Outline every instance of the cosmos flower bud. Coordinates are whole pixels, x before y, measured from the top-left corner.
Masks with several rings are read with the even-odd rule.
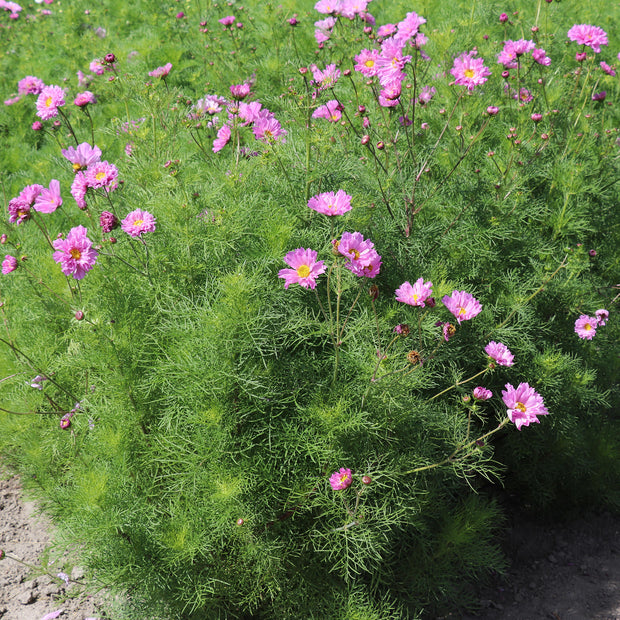
[[[244,525],[245,522],[243,518],[239,518],[236,522],[237,527],[238,526],[240,526]]]
[[[366,485],[367,485],[371,484],[372,480],[370,476],[366,475],[365,474],[362,478],[362,483]]]
[[[383,141],[379,141],[376,146],[378,150],[383,150],[385,147],[385,145]]]
[[[361,143],[362,145],[366,145],[368,144],[370,140],[370,136],[367,134],[365,134],[361,139]]]
[[[81,321],[84,319],[84,315],[83,311],[76,311],[75,314],[75,318],[77,321]]]
[[[114,54],[113,53],[109,53],[105,55],[104,59],[105,63],[112,64],[110,63],[114,63],[116,59]]]

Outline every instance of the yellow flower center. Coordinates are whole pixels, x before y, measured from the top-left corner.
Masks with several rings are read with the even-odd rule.
[[[470,79],[474,77],[475,73],[473,69],[467,69],[464,71],[464,75],[468,78],[470,78]]]
[[[74,163],[72,167],[73,167],[74,172],[76,172],[82,169],[82,166],[78,163]]]
[[[417,294],[413,294],[413,298],[414,302],[417,302],[419,296]]]
[[[23,209],[18,209],[17,212],[17,214],[20,218],[25,216],[28,215],[29,215],[29,210]]]
[[[75,249],[71,249],[69,253],[70,253],[71,257],[76,260],[80,259],[81,255],[81,253],[78,249],[74,248]]]
[[[372,59],[367,59],[364,64],[368,67],[370,68],[374,67],[375,61]]]
[[[300,278],[304,278],[308,277],[310,273],[310,269],[308,265],[300,265],[296,270],[297,274]]]
[[[334,121],[338,121],[339,119],[339,117],[335,115],[331,115],[331,120]]]
[[[515,408],[517,410],[521,412],[521,413],[525,413],[526,411],[526,407],[523,403],[519,402],[517,402]]]
[[[359,259],[360,255],[358,251],[354,249],[350,249],[349,252],[353,257],[355,260]]]
[[[348,478],[348,474],[342,474],[339,479],[340,483],[342,483],[346,482]]]
[[[462,315],[466,314],[466,309],[462,307],[460,307],[458,312],[459,316]]]
[[[53,100],[51,96],[48,96],[48,97],[45,102],[46,107],[50,107],[52,104]]]
[[[591,325],[588,322],[584,327],[585,330],[587,331],[592,329]]]
[[[103,180],[105,177],[105,172],[100,172],[95,175],[96,180],[99,181]]]
[[[144,220],[138,219],[140,220],[135,220],[133,223],[134,226],[139,226],[143,224],[144,222]]]

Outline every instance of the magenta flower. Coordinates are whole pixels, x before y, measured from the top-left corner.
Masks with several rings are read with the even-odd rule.
[[[591,340],[596,333],[596,330],[599,325],[598,317],[592,317],[585,315],[580,315],[580,317],[575,321],[574,330],[580,338]]]
[[[292,268],[290,269],[281,269],[277,277],[285,279],[285,289],[288,289],[290,284],[297,283],[302,287],[314,289],[316,285],[316,277],[325,272],[324,261],[317,261],[317,252],[311,249],[299,248],[286,254],[283,260]]]
[[[226,27],[228,26],[232,26],[235,22],[235,17],[231,15],[232,16],[227,16],[218,20],[218,22]]]
[[[85,91],[77,94],[74,100],[74,104],[79,107],[83,107],[87,105],[92,103],[92,104],[96,103],[96,97],[91,91]]]
[[[608,40],[606,32],[597,26],[582,24],[580,25],[575,25],[568,30],[567,37],[571,40],[577,42],[578,44],[590,47],[595,53],[600,53],[600,45],[608,45]]]
[[[247,125],[253,123],[257,121],[261,118],[261,112],[262,104],[257,101],[248,103],[244,102],[239,102],[238,112],[239,118],[244,121],[243,125]]]
[[[607,74],[613,77],[617,76],[616,75],[616,72],[613,66],[608,65],[606,62],[602,61],[601,60],[600,65],[601,69]]]
[[[65,275],[72,275],[76,280],[80,280],[85,276],[86,272],[92,269],[96,261],[98,254],[92,247],[92,243],[87,236],[87,229],[81,225],[71,229],[66,239],[55,239],[52,246],[57,250],[53,255],[53,260],[61,265],[61,269]]]
[[[230,86],[231,96],[236,100],[241,100],[248,96],[250,93],[251,88],[251,84],[247,83],[241,83],[243,84],[234,85]]]
[[[489,400],[492,396],[492,392],[489,390],[481,386],[479,386],[473,389],[473,396],[475,400],[484,401]]]
[[[138,237],[142,235],[142,233],[155,231],[156,227],[156,220],[154,216],[146,211],[136,209],[127,215],[125,219],[121,221],[121,229],[132,237]]]
[[[416,47],[423,43],[420,42],[420,36],[425,37],[419,31],[420,26],[428,21],[414,12],[408,12],[404,20],[403,20],[397,24],[398,30],[394,38],[404,45],[413,39],[415,40],[411,43]]]
[[[18,93],[22,95],[34,94],[36,95],[40,94],[45,85],[43,81],[36,77],[32,76],[27,76],[18,82]]]
[[[535,43],[530,40],[521,39],[516,41],[509,40],[505,41],[503,50],[498,56],[497,61],[499,64],[503,64],[505,68],[517,68],[517,59],[524,54],[532,51],[535,47]]]
[[[227,125],[223,125],[217,132],[217,138],[214,140],[212,150],[215,153],[219,152],[229,141],[231,137],[231,130]]]
[[[464,320],[468,320],[474,317],[481,312],[482,308],[481,304],[470,294],[463,291],[458,291],[454,290],[451,297],[447,295],[443,297],[442,302],[456,318],[459,324]]]
[[[329,481],[331,486],[333,490],[343,490],[347,488],[351,485],[352,481],[352,473],[350,469],[346,468],[340,468],[339,471],[334,472],[330,477]]]
[[[96,188],[100,188],[104,187],[108,188],[112,186],[118,177],[118,169],[113,165],[105,161],[100,162],[96,162],[89,166],[85,173],[85,179],[89,187]]]
[[[56,209],[62,205],[62,199],[60,193],[60,185],[58,180],[52,180],[50,183],[49,188],[43,188],[35,200],[33,207],[35,210],[44,213],[53,213]]]
[[[78,171],[75,176],[71,187],[70,192],[80,209],[86,209],[87,205],[85,197],[89,187],[85,174],[81,171]]]
[[[338,190],[336,193],[332,192],[327,192],[319,194],[310,198],[308,202],[308,207],[322,214],[330,216],[341,215],[351,210],[351,196],[347,194],[342,190]]]
[[[172,63],[167,63],[163,66],[161,66],[150,72],[147,74],[151,77],[160,78],[165,78],[169,73],[172,68]]]
[[[407,281],[405,282],[395,291],[396,295],[396,300],[413,306],[425,307],[425,301],[432,293],[432,281],[424,282],[422,277],[417,280],[413,286]]]
[[[108,233],[118,226],[119,221],[115,214],[108,211],[103,211],[100,216],[100,225],[104,233]]]
[[[260,114],[258,119],[256,120],[252,129],[254,135],[257,140],[270,144],[276,141],[280,138],[281,142],[285,142],[284,136],[286,136],[288,132],[284,130],[278,120],[270,113],[268,114]]]
[[[375,64],[381,85],[385,86],[390,82],[395,80],[402,81],[406,75],[403,71],[405,65],[411,61],[411,55],[403,56],[403,45],[397,38],[385,40],[381,46],[381,50]]]
[[[595,315],[597,319],[597,325],[600,326],[605,326],[609,316],[609,312],[605,309],[600,309],[595,312]]]
[[[336,68],[334,63],[327,65],[323,71],[319,70],[316,66],[312,69],[313,77],[315,84],[319,87],[319,91],[335,86],[341,74],[340,70]]]
[[[330,100],[325,104],[319,107],[313,112],[312,117],[315,118],[323,118],[328,120],[331,122],[337,122],[341,120],[343,107],[341,105],[338,100]]]
[[[6,255],[4,260],[2,262],[2,274],[6,274],[10,273],[16,269],[18,265],[17,259],[11,255]]]
[[[465,85],[469,90],[473,90],[475,86],[483,84],[491,74],[490,70],[484,66],[484,60],[481,58],[475,58],[477,51],[465,52],[455,58],[453,68],[449,71],[455,78],[454,84]]]
[[[501,366],[512,366],[513,364],[514,355],[510,351],[504,344],[494,341],[490,341],[486,346],[484,350],[490,358],[491,358]]]
[[[81,143],[77,148],[71,147],[61,150],[62,155],[70,162],[73,164],[73,169],[75,172],[86,169],[93,164],[100,162],[101,150],[96,146],[91,147],[89,143]]]
[[[359,54],[354,57],[355,62],[354,69],[367,77],[374,77],[377,73],[377,68],[376,64],[379,54],[379,50],[375,49],[369,50],[364,48]]]
[[[532,50],[532,56],[536,63],[546,66],[549,66],[551,63],[551,59],[546,56],[545,50],[541,48],[537,48]]]
[[[516,389],[510,384],[506,384],[506,391],[502,390],[502,398],[505,404],[508,409],[507,413],[509,418],[516,426],[519,431],[522,426],[529,426],[531,422],[539,423],[537,415],[545,415],[549,413],[544,404],[542,397],[527,383],[520,383]]]
[[[606,97],[606,91],[602,91],[598,93],[594,93],[591,98],[592,98],[592,101],[604,101]]]
[[[37,114],[41,119],[46,120],[58,116],[58,108],[65,105],[64,94],[64,90],[58,86],[53,85],[51,86],[45,86],[41,91],[36,101]]]
[[[31,217],[30,210],[36,199],[44,188],[38,184],[34,184],[25,187],[16,198],[11,199],[8,204],[9,222],[20,224]]]
[[[435,87],[431,86],[423,86],[418,96],[418,102],[422,105],[428,104],[436,93]]]
[[[369,240],[365,240],[359,232],[350,233],[344,232],[340,240],[333,242],[335,249],[346,258],[345,267],[358,276],[374,278],[379,272],[381,264],[381,258],[374,248],[374,244]]]

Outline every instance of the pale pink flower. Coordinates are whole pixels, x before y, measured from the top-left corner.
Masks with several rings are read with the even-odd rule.
[[[328,17],[323,20],[320,20],[314,23],[315,28],[315,38],[317,42],[320,46],[330,38],[332,30],[336,22],[336,18],[332,17]]]
[[[454,290],[451,297],[447,295],[443,297],[442,302],[456,318],[459,324],[464,320],[468,320],[479,314],[482,309],[481,304],[470,294],[464,291],[460,291]]]
[[[334,87],[338,80],[341,74],[341,73],[334,63],[327,65],[323,71],[319,70],[316,66],[312,69],[313,77],[315,84],[319,87],[319,91]]]
[[[61,268],[64,274],[73,276],[75,280],[80,280],[85,276],[86,272],[92,269],[96,261],[98,254],[92,247],[92,243],[87,236],[87,229],[81,225],[71,229],[66,239],[55,239],[52,246],[57,250],[53,255],[53,260],[61,265]]]
[[[85,173],[85,178],[89,187],[96,188],[106,187],[107,188],[112,187],[118,176],[118,169],[112,164],[106,161],[96,162],[89,166]]]
[[[345,193],[343,189],[336,192],[324,192],[310,198],[308,202],[308,207],[322,214],[330,216],[341,215],[351,210],[351,196]]]
[[[230,90],[233,99],[238,100],[242,100],[250,94],[251,88],[251,83],[241,83],[243,84],[231,85]]]
[[[571,40],[577,42],[578,44],[590,47],[595,53],[600,53],[600,45],[608,45],[608,40],[606,32],[597,26],[582,24],[580,25],[575,25],[568,30],[567,37]]]
[[[436,93],[435,87],[426,85],[428,86],[423,86],[418,96],[418,103],[424,105],[428,104]]]
[[[243,125],[247,125],[255,122],[260,119],[260,114],[262,106],[261,102],[255,101],[250,103],[242,102],[239,103],[238,112],[238,117],[244,121]]]
[[[484,350],[490,358],[491,358],[501,366],[512,366],[513,364],[514,356],[506,346],[502,343],[491,341],[486,345]]]
[[[18,265],[17,259],[11,255],[6,255],[4,260],[2,262],[2,274],[6,275],[6,274],[10,273],[16,269]]]
[[[64,95],[64,91],[60,86],[51,85],[43,88],[38,96],[36,104],[37,114],[41,119],[46,120],[58,116],[58,108],[65,105]]]
[[[484,401],[489,400],[492,396],[492,392],[489,390],[481,386],[479,386],[473,389],[473,397],[475,400]]]
[[[130,213],[122,220],[121,225],[122,230],[133,237],[138,237],[142,235],[142,233],[155,231],[156,227],[156,220],[154,216],[148,212],[137,209]]]
[[[342,0],[320,0],[315,4],[314,9],[318,12],[324,14],[339,14],[342,6]]]
[[[329,482],[333,490],[343,490],[347,488],[351,485],[352,481],[352,473],[350,469],[346,468],[340,468],[339,470],[333,473],[330,477]]]
[[[342,114],[342,107],[338,100],[330,100],[325,104],[319,107],[313,112],[312,117],[315,118],[323,118],[328,120],[331,122],[336,122],[340,121]]]
[[[432,281],[425,282],[421,276],[412,286],[407,280],[395,291],[396,296],[396,300],[407,304],[413,306],[425,307],[425,302],[428,297],[432,295]]]
[[[372,77],[377,75],[377,68],[376,64],[379,54],[379,50],[375,49],[369,50],[364,48],[359,54],[354,57],[355,62],[354,69],[367,77]]]
[[[167,63],[163,66],[161,66],[150,72],[147,74],[151,77],[160,78],[165,78],[169,73],[172,68],[172,63]]]
[[[595,312],[595,315],[597,319],[597,325],[600,326],[605,326],[609,316],[609,312],[605,309],[600,309]]]
[[[574,330],[580,338],[591,340],[596,333],[596,330],[599,325],[598,318],[585,315],[580,315],[580,317],[575,321]]]
[[[67,160],[73,164],[73,169],[75,172],[86,169],[93,164],[100,162],[101,150],[96,145],[92,147],[87,143],[81,143],[75,148],[70,146],[66,149],[62,149],[61,153]]]
[[[97,75],[103,75],[107,68],[105,64],[99,59],[94,59],[89,66],[90,71],[91,71]]]
[[[395,34],[398,29],[396,25],[391,23],[382,25],[378,28],[377,33],[377,37],[386,38],[391,36]]]
[[[351,20],[355,18],[356,15],[360,15],[366,11],[369,0],[341,0],[340,13],[341,16]]]
[[[217,138],[214,140],[212,150],[215,153],[219,152],[229,141],[231,137],[231,130],[227,125],[223,125],[217,132]]]
[[[290,284],[297,283],[304,288],[314,289],[316,285],[316,278],[325,271],[324,261],[317,261],[317,252],[311,249],[299,248],[286,254],[283,260],[292,269],[281,269],[277,277],[285,279],[285,289],[288,289]]]
[[[544,405],[543,398],[527,383],[520,383],[516,389],[510,384],[506,384],[506,390],[502,390],[502,399],[508,410],[507,414],[510,420],[514,423],[518,430],[523,426],[529,426],[530,423],[539,423],[537,415],[545,415],[549,413]]]
[[[40,94],[45,85],[43,81],[36,77],[32,76],[27,76],[18,82],[18,93],[22,95],[34,94],[36,95]]]
[[[83,107],[87,105],[92,103],[92,104],[96,103],[96,97],[91,91],[85,91],[77,94],[74,100],[74,104],[79,107]]]
[[[50,183],[49,188],[43,188],[35,201],[33,207],[36,211],[49,214],[54,212],[59,207],[62,205],[62,199],[60,193],[60,184],[58,180],[52,180]]]
[[[397,24],[398,30],[394,38],[400,42],[403,45],[412,39],[416,38],[419,33],[419,27],[428,21],[414,12],[408,12],[404,20],[403,20]],[[419,44],[423,44],[422,42],[418,42]]]
[[[449,71],[455,78],[454,84],[465,85],[469,90],[473,90],[475,86],[483,84],[491,74],[490,70],[484,66],[484,59],[475,57],[477,53],[474,49],[473,51],[463,53],[454,60],[453,68]]]

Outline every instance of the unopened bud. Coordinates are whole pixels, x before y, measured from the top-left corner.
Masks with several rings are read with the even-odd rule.
[[[371,484],[372,480],[370,476],[366,475],[365,474],[362,478],[362,483],[366,485],[367,485]]]
[[[114,63],[116,59],[114,54],[112,53],[107,53],[104,58],[105,62],[109,64]]]
[[[75,314],[75,318],[77,321],[81,321],[84,319],[84,315],[83,311],[76,311]]]
[[[365,134],[361,139],[361,143],[362,145],[366,145],[368,144],[370,140],[370,136],[367,134]]]
[[[383,141],[379,141],[376,146],[378,150],[383,150],[385,147],[385,145]]]
[[[379,289],[377,285],[373,284],[369,289],[369,294],[372,299],[375,300],[378,298],[379,294]]]
[[[236,525],[239,526],[243,526],[245,522],[243,518],[239,518],[236,522]]]

